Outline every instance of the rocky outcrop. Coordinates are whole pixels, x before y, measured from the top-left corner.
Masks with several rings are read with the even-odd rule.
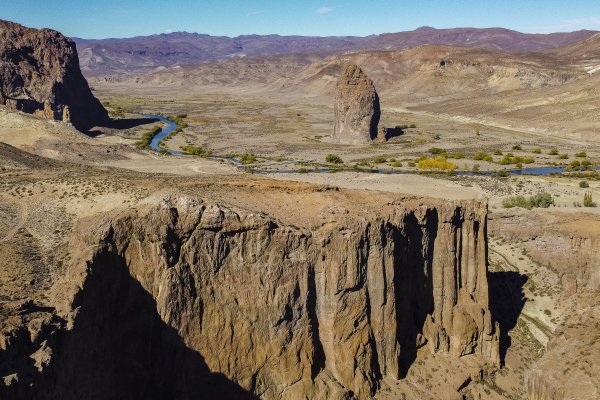
[[[380,113],[379,97],[373,83],[357,65],[350,63],[344,66],[336,86],[334,110],[335,118],[335,124],[332,138],[335,142],[350,144],[361,144],[368,143],[377,138]]]
[[[4,376],[9,376],[7,393],[21,393],[41,399],[110,398],[192,398],[199,393],[216,395],[220,398],[250,398],[255,395],[265,399],[319,398],[324,399],[371,398],[383,378],[401,379],[420,352],[441,353],[478,360],[480,367],[499,365],[498,328],[492,321],[488,305],[486,221],[486,206],[479,203],[451,204],[410,208],[392,204],[380,218],[366,218],[342,212],[323,213],[321,225],[309,230],[287,226],[262,214],[245,212],[184,198],[168,198],[149,208],[123,213],[108,220],[90,221],[78,232],[80,255],[56,289],[68,299],[61,313],[68,329],[50,343],[52,360],[39,368],[39,376],[27,379],[2,369]]]
[[[27,28],[15,23],[0,20],[0,104],[6,105],[10,109],[33,113],[44,118],[62,120],[69,119],[77,129],[85,131],[96,125],[106,124],[109,115],[92,93],[80,70],[76,46],[72,40],[55,31],[47,29],[40,30]]]

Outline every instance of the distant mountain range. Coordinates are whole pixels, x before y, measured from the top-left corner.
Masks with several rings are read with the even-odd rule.
[[[234,38],[183,32],[119,39],[105,39],[95,40],[74,38],[77,45],[83,72],[88,75],[123,73],[176,65],[193,64],[239,58],[302,53],[324,56],[352,51],[375,50],[402,50],[428,44],[450,45],[500,50],[508,52],[536,52],[570,45],[590,38],[598,32],[586,30],[564,33],[540,34],[528,34],[501,28],[488,28],[484,29],[472,28],[440,29],[423,27],[412,31],[357,37],[348,36],[336,37],[283,36],[275,35],[247,35]]]

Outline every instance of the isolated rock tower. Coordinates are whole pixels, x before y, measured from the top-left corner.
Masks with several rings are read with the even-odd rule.
[[[335,117],[335,124],[332,138],[334,142],[349,144],[362,144],[369,143],[377,137],[377,129],[380,118],[380,109],[379,98],[373,83],[361,69],[356,64],[348,63],[343,68],[337,83],[334,109]]]

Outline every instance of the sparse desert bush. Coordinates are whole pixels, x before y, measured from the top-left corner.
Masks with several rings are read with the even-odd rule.
[[[402,162],[397,161],[391,164],[393,165],[390,166],[397,168],[401,167],[403,166]]]
[[[373,159],[373,161],[376,165],[377,164],[385,163],[387,161],[386,157],[382,156],[378,156]]]
[[[551,194],[541,192],[531,197],[527,198],[521,195],[509,197],[503,199],[502,204],[504,208],[511,208],[518,207],[527,209],[538,208],[548,208],[554,204],[554,200]]]
[[[575,157],[582,158],[588,157],[587,156],[587,155],[586,151],[580,151],[575,154]]]
[[[493,162],[493,158],[486,153],[485,152],[481,152],[479,153],[473,157],[473,160],[478,161],[482,161]]]
[[[535,195],[530,198],[531,203],[534,208],[548,208],[555,203],[554,202],[553,196],[545,192],[542,192]]]
[[[433,155],[438,155],[446,153],[446,150],[440,148],[434,147],[433,147],[429,149],[428,152]]]
[[[473,173],[474,172],[476,172],[480,171],[480,165],[478,164],[474,164],[472,168]]]
[[[429,158],[423,159],[418,162],[419,169],[426,169],[433,170],[431,169],[444,170],[452,170],[457,168],[457,166],[449,161],[444,157],[440,156],[433,158]]]
[[[551,155],[558,155],[559,153],[560,152],[556,149],[551,149],[548,154]]]
[[[561,154],[558,157],[558,159],[568,159],[569,157],[569,155],[565,153]]]
[[[542,152],[543,151],[539,148],[535,148],[537,149],[533,149],[532,152],[532,153],[537,154],[541,154]]]
[[[339,156],[332,154],[328,154],[327,156],[326,154],[325,160],[327,163],[336,164],[342,164],[343,162],[343,161]]]
[[[395,129],[399,130],[403,130],[411,128],[413,129],[417,127],[417,125],[413,123],[409,124],[397,125],[396,124]]]
[[[306,174],[310,171],[306,168],[303,167],[299,169],[298,172],[298,173],[302,174]]]
[[[522,150],[522,146],[519,144],[512,146],[512,150]]]
[[[257,160],[254,154],[250,153],[246,153],[239,156],[239,160],[242,164],[247,165],[256,163]]]
[[[497,150],[494,150],[493,154],[496,155],[501,155],[504,153],[499,149],[495,149]]]
[[[498,171],[494,174],[494,176],[502,178],[504,178],[508,177],[509,174],[507,170],[506,169],[502,169]]]
[[[589,191],[584,194],[584,198],[583,203],[584,207],[596,207],[596,203],[593,202],[592,193],[593,192]]]
[[[408,164],[409,167],[415,167],[416,165],[417,164],[413,161],[409,161]]]
[[[209,151],[203,148],[204,147],[196,146],[189,145],[187,146],[182,146],[181,145],[180,150],[188,154],[193,155],[204,157],[209,157],[212,153]]]
[[[586,181],[582,181],[580,182],[579,183],[579,187],[582,188],[589,188],[589,183]]]
[[[531,164],[535,162],[535,159],[532,157],[525,157],[522,159],[522,163],[527,164]]]
[[[464,154],[459,152],[457,153],[451,153],[447,155],[447,158],[452,159],[462,159],[464,158]]]

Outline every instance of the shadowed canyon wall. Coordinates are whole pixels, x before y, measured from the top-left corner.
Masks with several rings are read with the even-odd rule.
[[[176,197],[139,211],[123,213],[106,222],[100,220],[77,233],[79,256],[58,288],[67,300],[63,323],[48,343],[52,350],[50,360],[40,370],[10,381],[0,392],[9,394],[6,398],[18,398],[17,394],[35,394],[37,398],[164,398],[185,399],[217,394],[222,398],[371,398],[383,377],[401,379],[417,356],[417,349],[479,358],[482,369],[499,365],[498,327],[491,320],[488,304],[486,222],[487,206],[477,203],[450,204],[409,208],[393,206],[380,218],[369,219],[340,211],[323,217],[321,225],[310,230],[287,226],[265,216]]]

